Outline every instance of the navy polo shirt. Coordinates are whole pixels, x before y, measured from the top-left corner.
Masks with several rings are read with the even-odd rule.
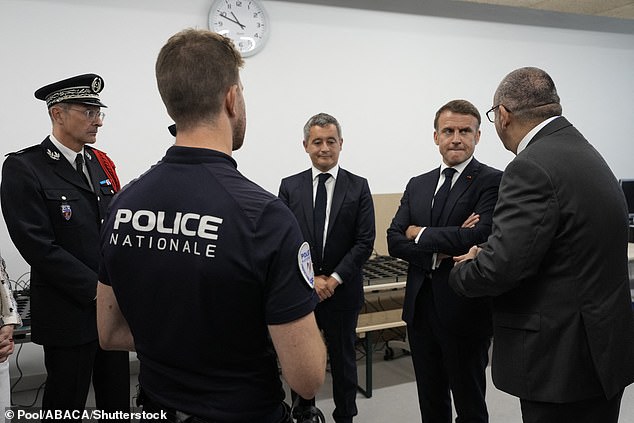
[[[318,299],[300,266],[303,237],[294,216],[280,200],[241,175],[232,157],[214,150],[172,146],[162,160],[138,179],[127,185],[113,200],[102,233],[102,262],[99,281],[112,286],[122,312],[132,331],[140,364],[140,384],[147,395],[162,405],[211,420],[228,421],[255,421],[279,408],[284,396],[273,346],[266,325],[293,321],[313,311]]]

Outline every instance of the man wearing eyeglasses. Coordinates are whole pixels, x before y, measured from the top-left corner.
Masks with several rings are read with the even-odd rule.
[[[493,297],[493,323],[494,337],[492,367],[493,380],[498,389],[520,398],[523,421],[527,423],[617,423],[624,387],[634,382],[634,339],[627,259],[628,215],[625,199],[617,180],[600,154],[562,114],[562,109],[553,79],[542,69],[529,67],[515,70],[505,77],[496,90],[492,109],[487,113],[505,147],[516,155],[504,172],[493,218],[492,233],[486,243],[455,259],[458,263],[450,273],[449,284],[458,293],[466,297]]]
[[[46,102],[53,132],[41,143],[8,155],[2,168],[1,197],[2,209],[9,233],[18,250],[31,267],[31,334],[33,342],[43,346],[47,377],[42,403],[43,410],[83,410],[92,378],[98,409],[106,411],[128,411],[130,399],[129,388],[129,361],[127,352],[105,352],[98,347],[95,303],[99,258],[99,237],[101,225],[110,201],[119,187],[114,165],[104,153],[91,147],[94,143],[105,116],[101,109],[105,106],[98,97],[104,85],[102,78],[94,74],[85,74],[63,80],[38,89],[34,97]]]

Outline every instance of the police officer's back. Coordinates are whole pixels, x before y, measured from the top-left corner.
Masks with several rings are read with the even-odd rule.
[[[136,349],[141,364],[140,375],[144,411],[164,411],[173,422],[187,415],[214,422],[289,422],[288,408],[283,402],[284,394],[278,374],[277,357],[288,385],[312,396],[324,381],[325,351],[312,313],[317,301],[314,291],[310,252],[290,211],[278,199],[241,175],[230,153],[242,145],[246,121],[239,71],[242,59],[228,40],[210,31],[187,30],[173,36],[162,49],[156,64],[158,85],[168,111],[178,127],[175,146],[169,148],[161,162],[122,190],[111,206],[102,239],[103,262],[98,297],[100,341],[107,348]]]

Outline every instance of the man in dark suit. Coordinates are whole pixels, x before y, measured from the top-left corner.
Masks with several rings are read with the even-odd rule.
[[[520,398],[523,420],[527,423],[572,422],[617,423],[623,389],[634,380],[634,329],[630,299],[627,258],[628,216],[625,200],[615,177],[605,161],[586,139],[564,118],[555,85],[547,73],[538,68],[520,68],[507,75],[496,90],[492,109],[487,113],[505,147],[516,155],[504,172],[494,215],[492,234],[484,245],[472,248],[467,255],[455,259],[461,262],[451,271],[449,283],[456,292],[468,297],[493,296],[493,316],[494,338],[492,373],[494,382],[498,388]]]
[[[334,420],[338,423],[352,422],[357,412],[356,402],[357,380],[355,343],[357,318],[363,303],[362,267],[372,252],[375,238],[375,225],[373,203],[367,180],[338,167],[338,159],[343,143],[340,125],[334,117],[323,112],[310,118],[304,127],[303,145],[313,164],[312,168],[295,175],[283,179],[279,191],[279,196],[296,216],[303,234],[310,244],[315,276],[315,289],[321,300],[315,311],[318,324],[325,335],[333,380],[333,395],[336,408],[333,413]],[[317,422],[314,398],[304,399],[300,397],[294,409],[294,417],[300,422]]]
[[[96,74],[85,74],[63,80],[43,87],[35,92],[36,98],[46,101],[52,125],[52,134],[39,144],[8,155],[2,170],[1,198],[3,214],[12,240],[21,254],[31,267],[31,291],[32,341],[43,346],[47,376],[42,406],[46,410],[83,410],[92,378],[98,408],[107,411],[129,411],[129,361],[127,352],[105,352],[98,347],[95,302],[99,261],[99,232],[109,203],[118,187],[114,165],[104,153],[87,145],[96,142],[96,135],[104,119],[99,93],[103,87],[103,80]]]
[[[422,421],[450,423],[452,419],[450,390],[453,394],[458,422],[488,422],[488,414],[485,401],[486,380],[485,375],[491,331],[490,310],[487,300],[470,300],[461,298],[447,287],[447,277],[454,262],[448,257],[465,253],[473,243],[483,242],[490,233],[493,210],[496,201],[501,172],[477,161],[472,155],[480,137],[480,115],[476,107],[466,100],[452,100],[437,111],[434,121],[434,139],[442,157],[442,166],[409,181],[396,214],[387,232],[388,248],[391,255],[410,262],[403,309],[416,377]]]

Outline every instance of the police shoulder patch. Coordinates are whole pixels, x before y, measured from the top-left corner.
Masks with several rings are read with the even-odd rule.
[[[298,263],[300,271],[304,279],[311,289],[314,289],[314,272],[310,249],[308,242],[303,242],[299,248],[298,253]]]

